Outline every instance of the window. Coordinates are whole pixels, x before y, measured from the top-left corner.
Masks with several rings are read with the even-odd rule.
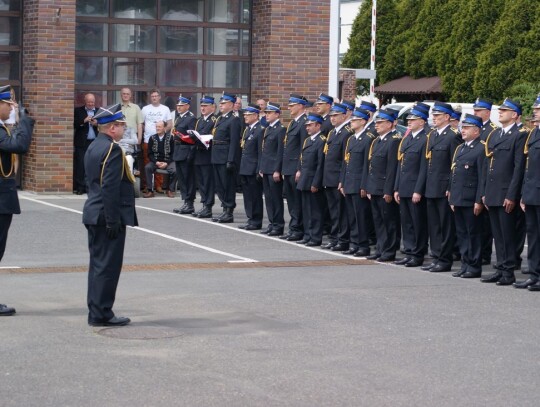
[[[164,94],[176,97],[179,93],[196,95],[209,94],[220,95],[223,90],[240,94],[248,94],[250,83],[250,31],[251,0],[76,0],[76,95],[90,91],[100,95],[102,105],[120,100],[117,94],[123,85],[132,88],[135,103],[147,104],[146,92],[152,87],[158,87]],[[15,22],[4,20],[0,30],[0,46],[14,38],[13,31],[20,31]],[[17,68],[2,66],[0,58],[0,73]],[[0,0],[0,17],[3,4]]]
[[[22,27],[21,4],[21,0],[0,0],[0,80],[5,85],[9,84],[14,88],[17,100],[20,98],[21,70],[21,47]]]

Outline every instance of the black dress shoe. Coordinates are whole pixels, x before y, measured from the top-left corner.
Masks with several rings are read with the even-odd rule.
[[[382,262],[393,262],[395,260],[395,256],[382,256],[378,258],[377,261]]]
[[[480,278],[481,276],[481,272],[471,272],[469,271],[464,273],[459,277],[464,278]]]
[[[179,214],[181,210],[181,208],[175,208],[171,211],[173,211],[173,213]]]
[[[349,248],[349,250],[343,252],[343,254],[348,255],[353,255],[357,253],[358,252],[358,248]]]
[[[287,241],[298,241],[302,240],[302,236],[296,235],[291,235],[286,238]]]
[[[113,316],[110,320],[106,321],[88,321],[89,326],[123,326],[128,325],[131,321],[129,318],[125,317],[119,317]]]
[[[406,267],[418,267],[422,265],[424,260],[422,259],[416,259],[412,258],[412,259],[408,261],[408,262],[403,265]]]
[[[228,213],[224,212],[222,212],[221,214],[215,217],[212,217],[212,221],[215,222],[217,222]]]
[[[4,304],[0,304],[0,316],[10,316],[16,313],[16,310],[12,307],[8,307],[8,306]]]
[[[329,242],[326,244],[321,246],[322,249],[331,249],[337,245],[337,243],[335,242]]]
[[[497,272],[485,277],[481,278],[481,280],[479,281],[486,283],[495,283],[501,279],[502,278],[502,274]]]
[[[528,287],[526,288],[530,291],[540,291],[540,281],[538,282],[534,283],[536,284],[531,285]]]
[[[369,260],[376,260],[380,258],[382,256],[379,254],[375,254],[371,255],[365,257]]]
[[[515,288],[524,289],[537,283],[538,281],[537,279],[533,279],[529,278],[529,279],[519,282],[515,282],[513,285]]]
[[[288,238],[292,235],[289,233],[285,234],[281,235],[283,236],[279,236],[279,239],[284,240],[288,240]]]
[[[432,270],[430,269],[434,267],[438,264],[434,263],[429,263],[431,264],[421,267],[421,270],[427,271]]]
[[[461,277],[465,272],[464,270],[461,270],[457,271],[453,273],[452,274],[453,277]]]
[[[357,252],[356,252],[354,256],[357,257],[366,257],[370,255],[370,251],[369,247],[367,248],[359,248]]]
[[[320,242],[310,241],[306,243],[305,246],[310,247],[320,246],[321,244]]]
[[[513,285],[516,281],[515,277],[501,277],[496,283],[496,285],[500,286],[504,286]]]
[[[236,226],[240,229],[247,229],[245,228],[249,225],[245,224],[243,225]]]
[[[273,237],[277,236],[281,236],[283,234],[283,230],[273,229],[268,233],[268,236],[273,236]]]
[[[260,231],[261,234],[269,234],[272,230],[272,228],[271,227],[267,227],[267,228]]]
[[[338,244],[331,248],[331,251],[339,252],[343,252],[348,250],[349,249],[349,245],[338,243]]]
[[[438,264],[433,267],[429,269],[429,272],[444,272],[449,271],[451,270],[451,266],[445,266]]]
[[[298,241],[296,241],[297,244],[301,244],[304,245],[308,243],[310,241],[308,240],[302,239]]]
[[[407,257],[394,261],[395,266],[396,265],[403,265],[405,264],[411,260],[411,258]]]
[[[184,208],[181,208],[179,213],[182,214],[192,214],[196,211],[195,210],[193,206],[194,205],[185,205]]]
[[[252,230],[259,230],[263,227],[262,226],[252,225],[253,224],[250,224],[246,225],[244,229],[249,231]]]
[[[225,214],[225,215],[221,217],[216,221],[219,223],[232,223],[234,222],[234,218],[232,214],[226,213]]]

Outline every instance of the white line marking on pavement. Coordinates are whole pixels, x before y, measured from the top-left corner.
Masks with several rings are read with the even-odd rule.
[[[22,267],[16,266],[0,266],[0,269],[19,269]]]
[[[178,238],[148,229],[139,227],[130,227],[131,229],[138,230],[142,232],[152,234],[171,240],[207,251],[218,254],[235,259],[237,259],[228,262],[243,262],[248,263],[258,262],[257,260],[235,255],[236,254],[229,253],[206,246],[200,245],[199,244],[182,239]],[[20,198],[28,200],[37,203],[78,214],[82,214],[82,211],[80,211],[54,204],[31,198],[21,196]]]
[[[267,239],[273,241],[294,246],[300,249],[310,250],[325,254],[342,258],[346,258],[354,260],[364,260],[366,259],[352,256],[345,255],[339,252],[334,252],[314,247],[307,247],[303,245],[299,245],[294,242],[284,240],[258,233],[258,231],[253,232],[240,229],[236,226],[229,226],[229,224],[222,224],[206,219],[202,219],[196,218],[190,215],[182,215],[158,209],[136,205],[137,209],[143,209],[172,216],[179,217],[182,219],[188,219],[192,221],[201,222],[207,225],[225,228],[237,232],[247,234],[250,236]]]

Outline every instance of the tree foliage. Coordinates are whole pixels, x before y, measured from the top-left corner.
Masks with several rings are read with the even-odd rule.
[[[540,73],[540,24],[535,24],[540,18],[540,8],[537,0],[474,0],[379,0],[377,16],[377,85],[408,75],[415,77],[441,76],[444,95],[447,100],[471,102],[479,96],[501,102],[514,85],[537,83]],[[343,66],[353,68],[370,68],[371,0],[365,0],[354,23],[349,41],[350,48],[343,60]]]

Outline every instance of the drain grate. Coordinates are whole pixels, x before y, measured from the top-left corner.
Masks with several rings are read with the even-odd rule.
[[[97,331],[98,334],[107,337],[117,339],[146,340],[174,338],[184,336],[182,332],[175,328],[159,326],[144,326],[135,324],[130,326],[118,327],[104,328]]]

